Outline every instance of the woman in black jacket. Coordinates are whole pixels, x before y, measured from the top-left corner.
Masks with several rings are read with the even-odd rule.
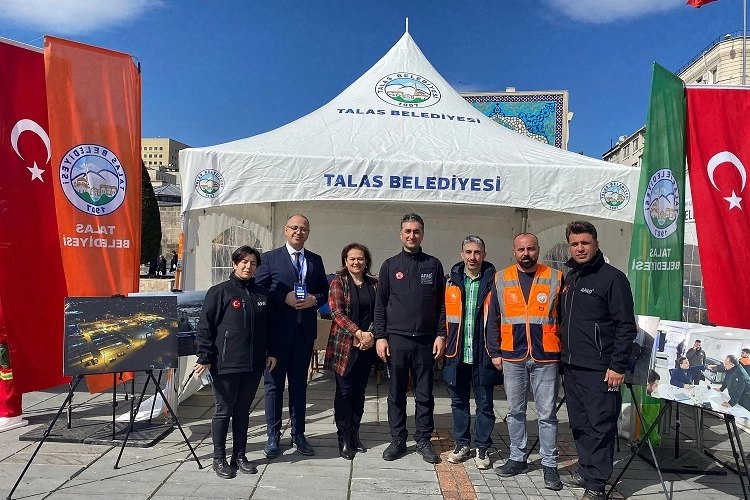
[[[274,336],[271,326],[272,313],[267,291],[255,283],[253,276],[261,261],[261,253],[249,246],[242,246],[232,254],[233,270],[228,280],[212,287],[207,291],[197,329],[195,375],[202,376],[207,369],[213,379],[212,387],[215,399],[215,412],[212,419],[213,457],[213,469],[219,477],[227,479],[234,477],[236,468],[245,473],[253,474],[257,472],[256,466],[247,460],[245,456],[250,407],[265,369],[272,370],[276,364],[273,345]],[[232,423],[233,446],[230,464],[226,460],[226,441],[231,417]]]

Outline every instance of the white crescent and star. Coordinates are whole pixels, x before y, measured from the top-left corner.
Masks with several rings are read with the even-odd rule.
[[[714,179],[714,173],[716,168],[720,165],[726,163],[731,163],[737,170],[741,177],[741,184],[740,193],[744,192],[747,174],[746,169],[738,157],[728,151],[724,151],[714,155],[707,164],[707,171],[710,182],[717,191],[720,191]],[[731,196],[723,198],[730,204],[728,210],[735,208],[742,210],[741,204],[742,198],[738,196],[733,189]]]
[[[51,149],[49,136],[41,126],[32,120],[28,119],[21,119],[16,123],[11,132],[11,144],[16,154],[23,160],[25,160],[18,150],[18,139],[22,133],[28,131],[33,133],[41,139],[45,145],[47,154],[45,164],[50,161],[51,153]],[[31,180],[39,179],[42,182],[44,182],[42,175],[46,170],[38,168],[36,160],[31,167],[26,167],[32,174]]]

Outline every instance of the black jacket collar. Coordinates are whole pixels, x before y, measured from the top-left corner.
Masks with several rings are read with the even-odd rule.
[[[255,282],[254,276],[247,280],[242,280],[236,275],[234,271],[232,271],[229,277],[229,281],[235,285],[241,288],[250,288]]]

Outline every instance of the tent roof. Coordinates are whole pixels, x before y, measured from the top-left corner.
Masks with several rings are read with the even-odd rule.
[[[287,201],[322,200],[367,200],[458,203],[544,209],[628,221],[633,220],[635,202],[629,197],[637,192],[638,170],[565,151],[539,142],[512,131],[486,117],[453,90],[428,61],[407,32],[383,58],[333,100],[312,113],[275,130],[252,137],[210,147],[184,149],[180,153],[184,211],[227,205]]]

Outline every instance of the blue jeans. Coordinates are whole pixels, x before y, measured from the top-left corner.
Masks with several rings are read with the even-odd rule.
[[[495,417],[493,406],[493,387],[474,384],[473,364],[459,363],[457,367],[456,386],[448,386],[450,396],[456,445],[469,446],[471,438],[470,427],[471,423],[470,400],[470,392],[473,385],[476,408],[476,417],[474,429],[474,444],[476,448],[488,449],[492,444],[491,435],[494,427]]]
[[[504,386],[509,407],[507,421],[510,440],[510,459],[525,463],[527,452],[527,430],[526,426],[527,406],[527,394],[530,383],[532,388],[538,417],[541,462],[543,466],[556,467],[558,454],[557,447],[558,422],[556,414],[556,402],[559,386],[558,363],[538,363],[530,358],[520,362],[511,362],[503,360]]]

